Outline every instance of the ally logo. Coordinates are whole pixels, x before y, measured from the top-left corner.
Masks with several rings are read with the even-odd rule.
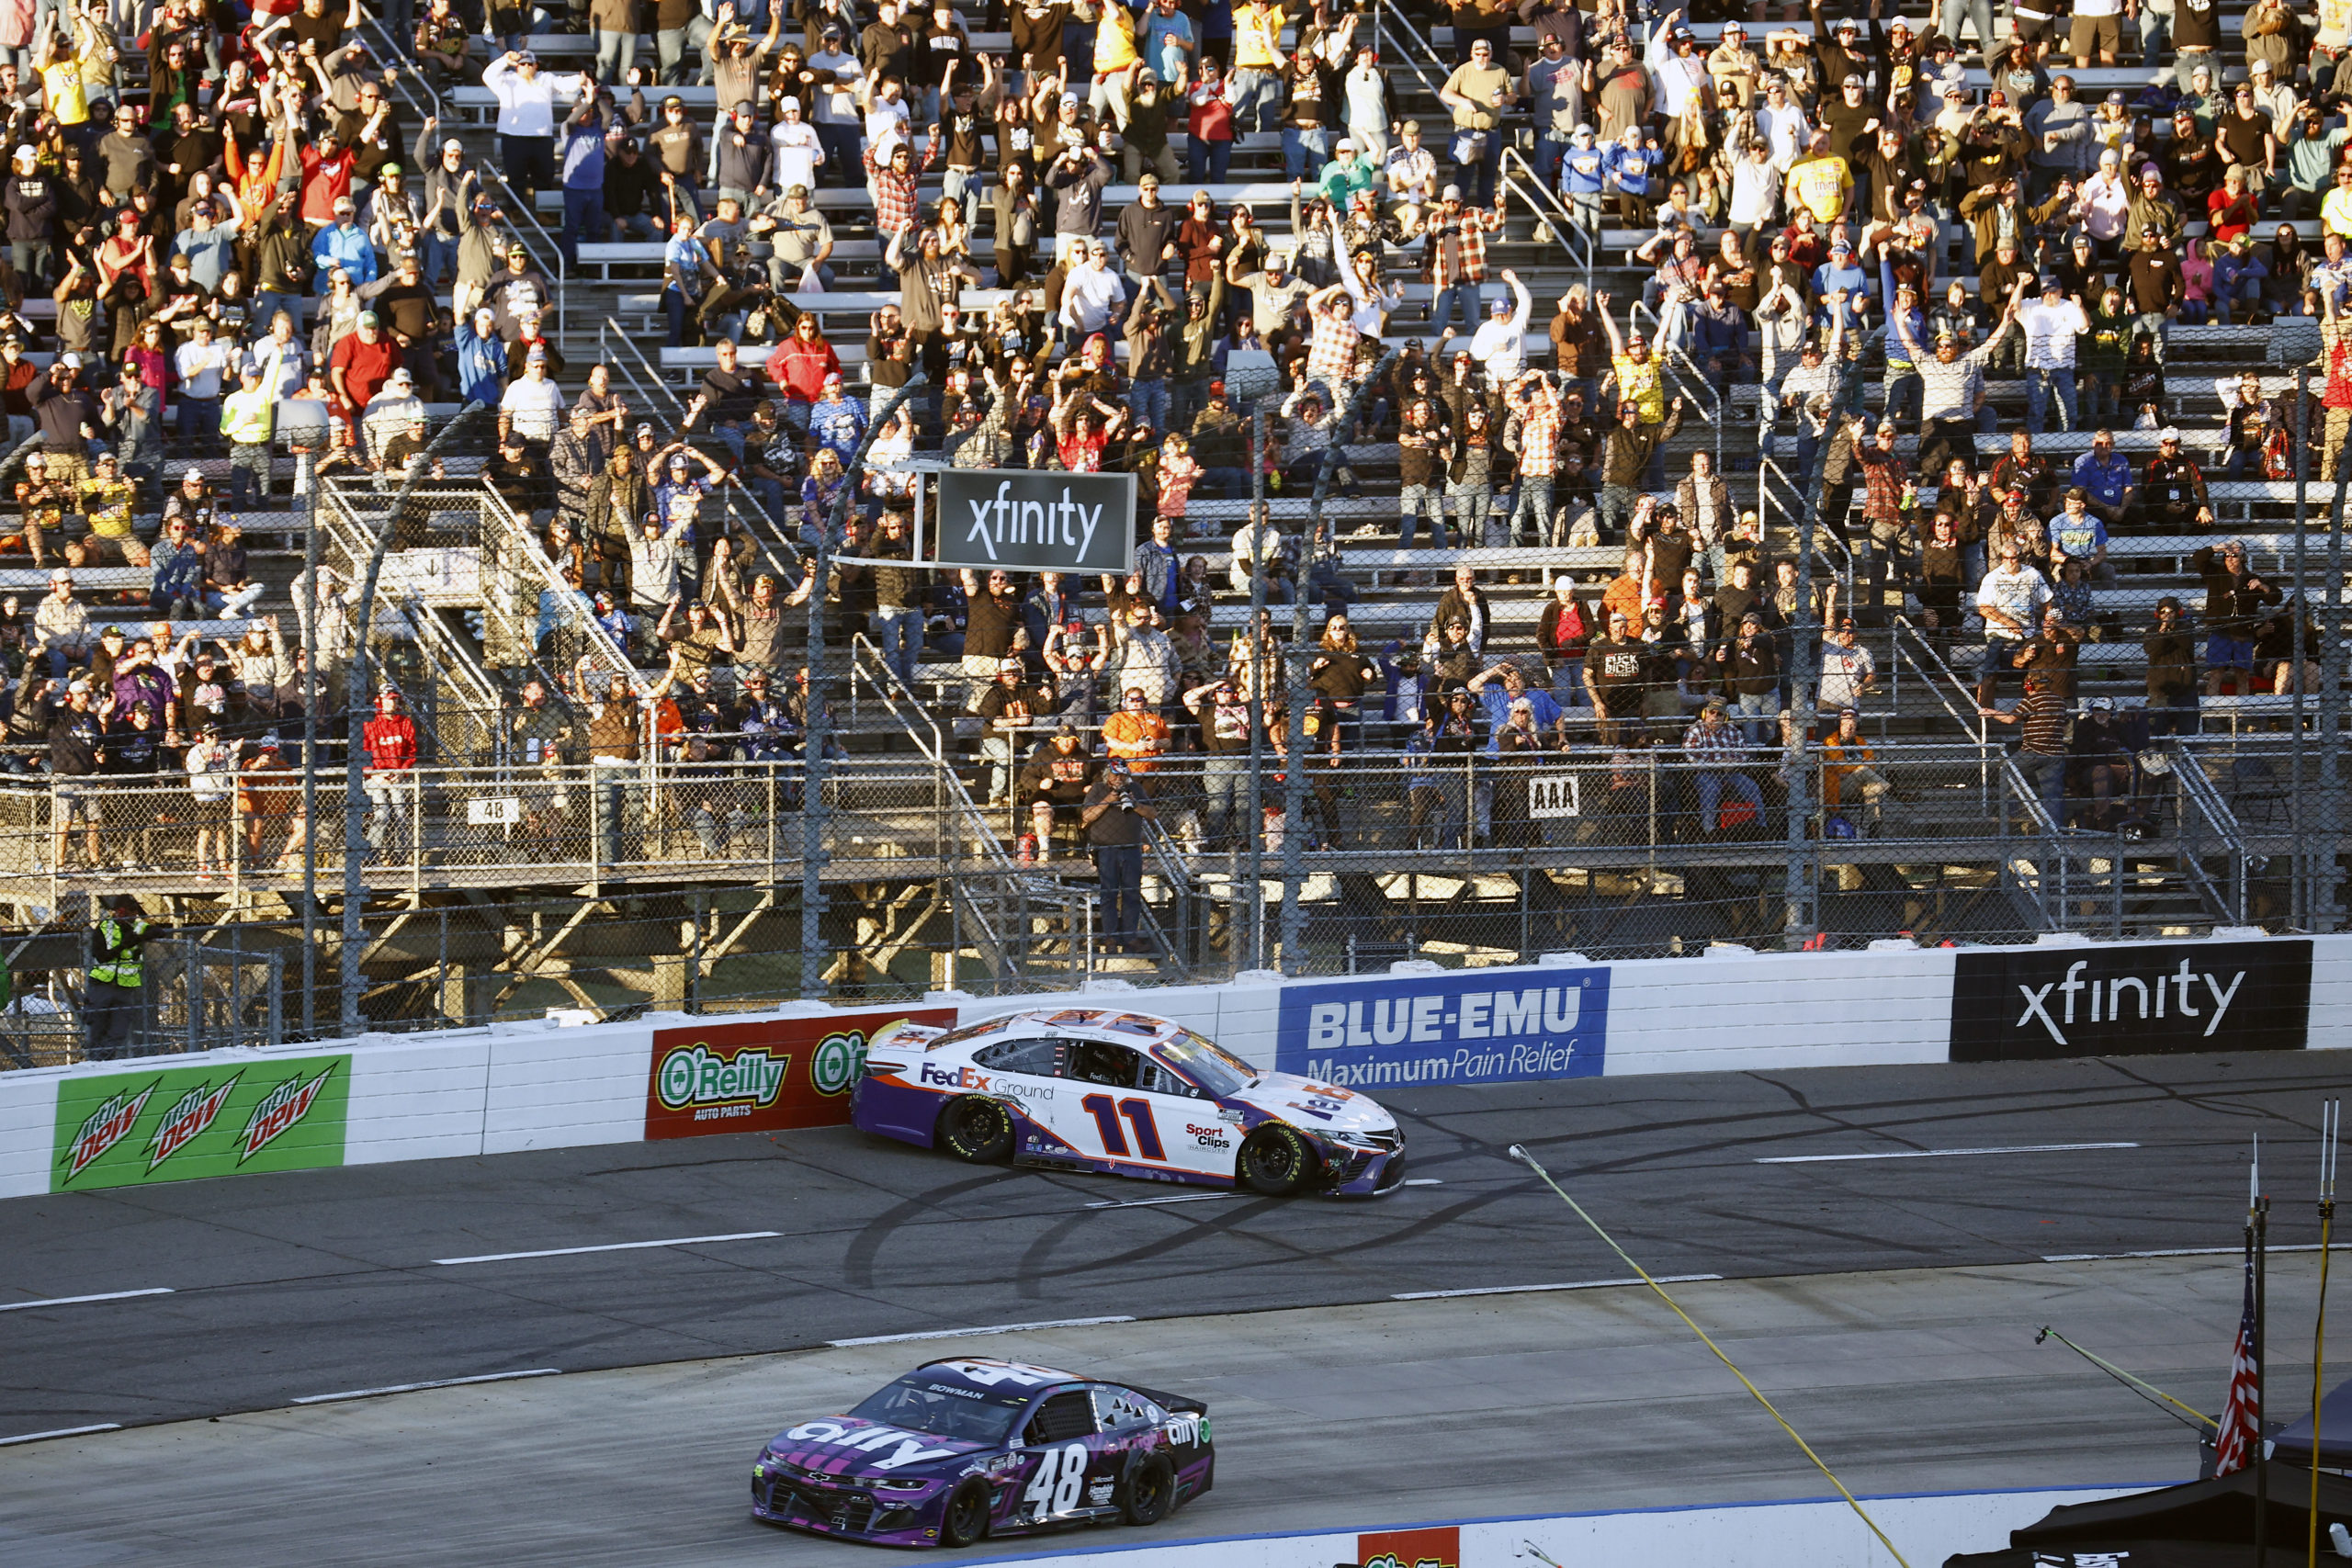
[[[130,1134],[158,1085],[152,1084],[133,1094],[127,1090],[116,1092],[89,1114],[66,1149],[66,1169],[62,1182],[70,1182]]]
[[[820,1094],[837,1096],[844,1092],[864,1071],[866,1054],[866,1037],[863,1032],[845,1032],[830,1034],[818,1043],[811,1063],[812,1082]]]
[[[216,1088],[204,1083],[189,1089],[164,1115],[147,1145],[149,1157],[147,1169],[151,1174],[213,1124],[243,1075],[237,1073]]]
[[[686,1049],[672,1051],[662,1061],[657,1074],[656,1091],[662,1107],[672,1111],[729,1105],[766,1107],[775,1104],[791,1063],[789,1054],[772,1055],[764,1046],[741,1049],[723,1056],[700,1043]]]
[[[237,1163],[243,1165],[307,1118],[335,1069],[332,1062],[319,1075],[305,1081],[299,1073],[272,1088],[254,1109],[240,1137]]]

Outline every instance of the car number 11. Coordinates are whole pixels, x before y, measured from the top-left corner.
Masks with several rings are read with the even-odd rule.
[[[1043,1452],[1037,1471],[1023,1493],[1024,1500],[1033,1505],[1036,1518],[1072,1512],[1078,1507],[1089,1458],[1087,1445],[1074,1442],[1058,1448],[1049,1448]]]

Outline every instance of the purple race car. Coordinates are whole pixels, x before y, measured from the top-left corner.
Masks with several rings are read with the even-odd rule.
[[[757,1519],[885,1546],[967,1545],[989,1534],[1011,1535],[1116,1520],[1148,1526],[1213,1486],[1215,1460],[1205,1404],[1154,1391],[1084,1379],[1056,1370],[990,1359],[954,1359],[928,1363],[885,1387],[846,1415],[801,1423],[768,1442],[752,1473],[752,1513]]]

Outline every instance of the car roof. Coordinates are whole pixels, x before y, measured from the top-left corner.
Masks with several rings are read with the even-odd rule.
[[[1064,1371],[996,1358],[974,1357],[953,1357],[924,1363],[917,1370],[936,1378],[949,1378],[971,1387],[993,1393],[1034,1393],[1073,1383],[1095,1382]]]
[[[1165,1042],[1185,1032],[1184,1026],[1155,1015],[1123,1009],[1075,1006],[1032,1009],[1001,1015],[952,1030],[934,1043],[959,1044],[997,1037],[1012,1038],[1025,1035],[1048,1034],[1119,1043],[1137,1047]]]

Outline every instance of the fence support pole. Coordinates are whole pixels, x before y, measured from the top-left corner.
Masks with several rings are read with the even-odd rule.
[[[1330,441],[1321,457],[1308,509],[1299,576],[1294,591],[1294,635],[1290,651],[1289,751],[1285,774],[1284,894],[1281,968],[1284,975],[1297,975],[1306,931],[1303,897],[1305,879],[1303,829],[1307,755],[1304,731],[1306,700],[1306,677],[1309,660],[1306,644],[1307,605],[1315,554],[1323,543],[1322,511],[1333,474],[1342,459],[1346,439],[1358,422],[1373,388],[1382,384],[1402,351],[1390,349],[1358,387],[1344,410],[1337,411]],[[1333,737],[1317,735],[1318,747]],[[1340,265],[1353,265],[1348,257],[1341,256]],[[1482,532],[1489,518],[1477,520]]]
[[[1807,826],[1811,813],[1806,767],[1807,738],[1814,718],[1815,685],[1814,665],[1821,628],[1814,620],[1814,557],[1820,515],[1820,474],[1834,431],[1843,418],[1841,409],[1853,371],[1852,360],[1841,360],[1833,372],[1827,419],[1812,461],[1802,467],[1799,499],[1802,504],[1797,547],[1799,583],[1791,666],[1792,694],[1790,731],[1784,738],[1784,763],[1789,787],[1783,933],[1785,945],[1800,948],[1814,933],[1819,916],[1812,902],[1819,888],[1818,876],[1809,878]]]
[[[1250,567],[1251,597],[1247,633],[1252,651],[1250,688],[1246,695],[1250,728],[1247,818],[1241,829],[1247,847],[1248,891],[1247,903],[1246,968],[1262,968],[1265,962],[1262,898],[1264,708],[1269,647],[1258,646],[1259,629],[1265,612],[1265,576],[1255,547]],[[1263,503],[1266,416],[1262,404],[1252,410],[1250,446],[1251,496],[1250,524],[1254,531]]]
[[[364,870],[365,841],[360,822],[365,798],[362,776],[365,755],[363,716],[373,705],[368,699],[369,645],[379,579],[395,532],[395,525],[419,479],[430,471],[434,457],[452,436],[487,411],[483,402],[470,400],[435,437],[418,461],[412,464],[401,488],[388,508],[368,559],[358,602],[351,667],[346,684],[348,743],[345,772],[344,896],[342,920],[340,1026],[345,1038],[360,1032],[362,913],[366,898]],[[421,799],[411,804],[412,812],[422,812]]]
[[[319,762],[318,621],[323,610],[319,581],[322,569],[319,532],[318,483],[311,453],[307,447],[297,451],[297,484],[305,498],[305,579],[310,611],[302,617],[303,658],[302,819],[304,826],[300,1029],[304,1039],[314,1038],[317,929],[317,780]]]
[[[2307,500],[2309,471],[2309,367],[2297,370],[2296,391],[2294,557],[2294,592],[2289,603],[2291,695],[2290,783],[2290,798],[2301,798],[2303,785],[2301,767],[2304,756],[2305,660],[2302,655],[2303,626],[2309,615],[2307,563]],[[2312,834],[2304,812],[2298,810],[2295,815],[2296,848],[2291,859],[2290,908],[2292,919],[2303,930],[2313,930],[2314,873],[2322,842]]]
[[[2343,545],[2347,489],[2352,489],[2352,455],[2338,452],[2333,504],[2328,514],[2328,565],[2322,655],[2324,661],[2319,707],[2321,730],[2318,741],[2322,807],[2325,820],[2316,840],[2315,856],[2324,857],[2324,892],[2315,901],[2315,929],[2327,932],[2338,929],[2344,906],[2338,889],[2344,825],[2340,773],[2346,655],[2341,601],[2345,569]],[[2301,665],[2299,627],[2297,665]]]
[[[910,394],[927,382],[918,370],[878,412],[869,408],[869,423],[845,468],[848,478],[826,518],[817,519],[819,536],[809,570],[814,579],[808,597],[807,731],[804,745],[804,781],[801,910],[800,996],[805,998],[821,998],[830,988],[824,976],[826,953],[821,936],[827,811],[824,795],[829,735],[823,607],[829,586],[832,534],[845,526],[870,446]]]

